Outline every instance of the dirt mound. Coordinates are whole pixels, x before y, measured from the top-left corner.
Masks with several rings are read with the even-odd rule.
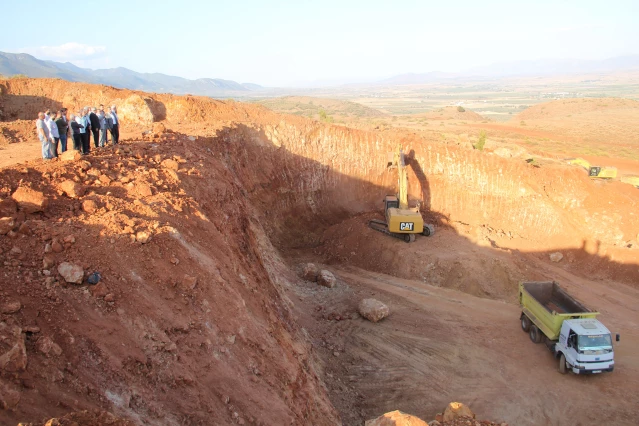
[[[340,118],[369,118],[384,117],[387,115],[380,111],[354,102],[332,99],[301,96],[290,96],[279,98],[267,99],[259,102],[259,104],[279,113],[299,115],[317,119],[320,119],[320,110],[323,110],[329,116],[336,116]]]
[[[516,124],[532,131],[543,132],[555,139],[571,141],[570,145],[560,144],[563,150],[577,156],[587,155],[592,156],[620,157],[639,161],[639,144],[635,135],[639,132],[639,101],[627,99],[608,98],[598,99],[567,99],[536,105],[524,111],[514,118],[511,123]]]
[[[602,118],[611,113],[623,113],[629,111],[639,111],[639,101],[629,99],[611,98],[580,98],[578,99],[564,99],[533,105],[517,115],[513,120],[529,120],[553,118],[561,118],[565,119],[582,114],[586,114]]]
[[[0,381],[18,398],[13,411],[0,413],[3,425],[63,414],[67,411],[100,408],[139,422],[174,424],[208,423],[212,416],[222,423],[242,422],[262,424],[302,423],[333,424],[339,422],[317,377],[307,347],[292,318],[282,288],[290,274],[275,254],[252,208],[222,158],[211,157],[205,144],[191,144],[185,138],[173,143],[139,145],[100,151],[80,162],[41,163],[2,170],[0,177],[2,204],[21,186],[42,192],[49,202],[44,212],[28,214],[12,205],[3,210],[14,218],[13,230],[0,238],[0,256],[5,268],[0,283],[3,300],[18,301],[20,309],[3,310],[2,323],[17,331],[4,340],[24,339],[26,362],[1,371]],[[78,265],[86,276],[97,270],[101,277],[99,284],[67,284],[57,272],[62,261]],[[58,187],[58,182],[69,179],[87,188],[79,198],[68,198]]]
[[[152,94],[107,86],[68,82],[60,79],[25,79],[0,80],[0,121],[5,135],[0,141],[11,142],[15,140],[37,140],[34,123],[38,112],[48,109],[57,110],[63,106],[68,108],[71,113],[82,107],[103,105],[107,108],[114,103],[118,106],[122,121],[122,128],[125,138],[139,137],[140,132],[151,129],[153,122],[165,121],[171,125],[191,123],[217,122],[218,125],[232,121],[237,122],[249,121],[256,122],[277,120],[277,115],[263,107],[229,101],[219,101],[204,97],[180,96],[165,94]]]
[[[487,119],[479,114],[464,108],[461,112],[459,107],[453,106],[449,106],[422,114],[417,114],[410,116],[416,118],[425,118],[431,120],[449,120],[474,121],[486,121]]]

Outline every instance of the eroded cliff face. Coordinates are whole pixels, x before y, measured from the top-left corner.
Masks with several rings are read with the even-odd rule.
[[[471,227],[487,226],[498,230],[517,247],[518,241],[527,249],[544,250],[559,247],[591,246],[597,241],[615,248],[637,238],[633,233],[639,226],[639,217],[633,210],[638,198],[634,188],[614,182],[600,183],[590,181],[581,169],[559,165],[537,168],[519,160],[510,160],[457,146],[431,142],[418,135],[400,132],[375,133],[299,121],[290,123],[283,120],[278,123],[259,126],[233,125],[222,130],[212,144],[223,144],[234,161],[232,167],[251,196],[260,203],[261,214],[267,218],[269,230],[279,244],[294,245],[310,243],[319,229],[353,215],[379,209],[384,195],[396,192],[397,170],[387,169],[387,154],[400,144],[406,153],[409,170],[409,198],[412,204],[420,203],[425,213],[444,224],[466,224]],[[615,204],[616,212],[606,212],[605,205]]]

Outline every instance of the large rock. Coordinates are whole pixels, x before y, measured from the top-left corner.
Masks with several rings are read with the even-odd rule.
[[[46,198],[42,192],[33,190],[33,189],[27,187],[21,186],[12,194],[12,197],[23,211],[28,214],[44,211],[48,205],[48,198]]]
[[[301,275],[303,279],[314,282],[318,280],[317,279],[319,273],[319,269],[315,264],[311,263],[307,263],[302,266]]]
[[[359,304],[358,310],[361,316],[367,319],[372,322],[377,322],[386,317],[390,314],[389,308],[383,303],[375,299],[369,298],[371,299],[363,299]]]
[[[166,159],[161,162],[161,166],[166,169],[177,171],[179,168],[179,163],[176,161],[172,159]]]
[[[11,217],[2,217],[4,218],[0,218],[0,235],[4,235],[11,231],[14,228],[15,224],[15,220]]]
[[[58,158],[62,161],[76,161],[81,159],[81,152],[77,150],[68,150],[61,154],[60,154]]]
[[[78,198],[83,196],[86,190],[84,186],[72,180],[66,180],[59,184],[60,190],[65,193],[68,197],[73,198]]]
[[[85,172],[89,171],[92,167],[92,165],[89,161],[85,160],[82,160],[79,165],[80,165],[81,170]],[[98,172],[99,174],[99,171]]]
[[[146,197],[152,196],[152,190],[150,185],[144,182],[137,182],[135,187],[135,191],[138,196],[143,198]]]
[[[444,412],[443,419],[444,422],[449,422],[454,420],[460,417],[466,417],[475,418],[475,414],[471,411],[469,407],[462,403],[456,402],[449,403]]]
[[[417,417],[404,413],[400,411],[396,410],[391,412],[386,413],[379,417],[375,419],[369,420],[365,422],[365,426],[429,426],[426,422]]]
[[[58,267],[58,272],[64,279],[68,283],[81,284],[83,280],[84,276],[84,271],[82,267],[78,265],[67,262],[62,262]]]
[[[62,354],[62,350],[59,345],[54,342],[49,336],[43,336],[38,339],[36,346],[37,350],[47,356],[58,356]]]
[[[19,312],[22,306],[20,302],[18,301],[7,301],[0,306],[0,313],[5,314],[11,314]]]
[[[11,332],[11,333],[15,339],[15,343],[10,350],[0,356],[0,369],[9,372],[15,372],[24,371],[27,366],[27,357],[24,336],[21,329],[16,326]]]
[[[317,276],[317,283],[325,287],[332,288],[336,285],[336,279],[335,277],[330,271],[326,270],[321,270]]]
[[[82,206],[83,211],[90,214],[94,213],[98,210],[98,206],[94,199],[87,199],[83,201]]]
[[[193,290],[196,286],[198,281],[197,278],[189,275],[184,275],[183,279],[180,284],[182,290],[187,291]]]
[[[129,123],[133,123],[145,125],[151,125],[154,121],[154,116],[147,102],[151,102],[151,99],[142,97],[142,96],[136,94],[131,96],[130,96],[122,103],[118,105],[118,115],[122,122]]]
[[[561,261],[563,258],[563,254],[559,252],[554,252],[549,255],[551,261],[556,263]]]
[[[144,230],[136,233],[136,241],[141,243],[144,244],[148,243],[151,237],[151,235],[149,231]]]

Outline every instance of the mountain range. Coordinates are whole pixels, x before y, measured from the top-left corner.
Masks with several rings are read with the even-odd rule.
[[[229,80],[206,78],[192,80],[159,73],[140,73],[121,67],[109,69],[92,70],[78,67],[68,62],[64,63],[38,59],[28,54],[22,53],[8,53],[0,52],[0,74],[8,77],[21,74],[29,77],[44,78],[59,78],[70,81],[109,85],[114,87],[160,93],[189,94],[207,96],[221,96],[239,94],[262,90],[262,86],[250,83],[239,83]]]
[[[41,60],[24,53],[8,53],[0,52],[0,74],[8,77],[20,74],[30,77],[45,78],[59,78],[70,81],[109,85],[115,87],[159,93],[190,94],[215,97],[278,96],[283,89],[267,88],[253,83],[238,83],[231,80],[204,78],[194,80],[158,73],[139,73],[123,67],[93,70],[79,67],[67,62],[63,63],[47,60]],[[495,63],[487,66],[471,68],[464,72],[452,73],[435,71],[424,73],[410,73],[397,75],[386,79],[359,85],[371,86],[380,85],[412,85],[456,81],[477,81],[499,78],[545,76],[579,74],[606,73],[632,70],[639,71],[639,55],[629,55],[600,60],[548,59],[513,61]],[[347,83],[334,82],[333,86],[355,85],[352,81]],[[319,87],[310,85],[305,88]]]
[[[552,76],[616,72],[634,70],[639,70],[639,55],[629,55],[600,60],[554,59],[527,60],[500,62],[485,66],[472,68],[466,71],[458,73],[430,72],[417,74],[413,73],[400,74],[380,81],[379,84],[397,85],[426,84],[454,80],[464,80],[468,81],[512,77],[529,77]]]

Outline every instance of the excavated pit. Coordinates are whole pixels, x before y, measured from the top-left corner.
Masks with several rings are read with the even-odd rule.
[[[91,175],[75,162],[17,165],[0,171],[3,214],[15,216],[15,237],[0,237],[0,247],[6,270],[0,281],[3,301],[20,300],[20,311],[2,316],[0,355],[11,347],[16,328],[24,339],[27,367],[0,376],[2,402],[17,404],[0,413],[1,422],[12,424],[87,409],[104,409],[142,424],[338,424],[355,425],[397,408],[430,419],[452,399],[467,401],[485,418],[503,419],[513,424],[570,424],[587,419],[629,419],[636,375],[608,376],[575,390],[575,380],[557,381],[551,358],[542,347],[531,348],[518,329],[517,280],[557,279],[602,311],[614,331],[633,332],[626,319],[636,317],[638,197],[636,189],[616,182],[592,183],[580,169],[559,165],[537,168],[517,159],[506,159],[405,131],[365,132],[276,114],[259,107],[200,98],[148,94],[52,80],[13,80],[0,83],[4,125],[17,133],[33,111],[62,104],[72,109],[87,104],[123,104],[124,148],[99,152],[89,158]],[[382,197],[395,191],[396,173],[386,169],[386,157],[400,143],[409,155],[409,200],[421,204],[426,221],[437,224],[436,235],[408,244],[371,230],[366,224],[370,218],[382,218]],[[65,285],[43,274],[42,263],[78,262],[86,271],[101,271],[104,287]],[[7,210],[5,202],[19,186],[32,187],[51,199],[44,213]],[[299,262],[320,262],[338,275],[338,286],[328,290],[294,276]],[[391,306],[391,316],[376,325],[357,316],[357,302],[363,297],[378,297]],[[577,395],[582,402],[566,411],[546,389],[550,381],[561,395]],[[75,199],[62,194],[60,180],[68,178],[86,186],[87,192]],[[593,418],[583,411],[595,396],[609,408]],[[72,235],[75,239],[58,253],[45,253],[44,246]],[[61,356],[42,351],[45,336],[60,346]],[[621,349],[620,365],[632,373],[636,367]],[[564,258],[558,265],[549,260],[549,254],[560,251]],[[140,230],[152,235],[148,244],[137,241]],[[83,203],[92,200],[98,209],[89,214]],[[165,160],[176,161],[176,169],[163,165]]]
[[[292,261],[314,259],[325,263],[348,265],[459,290],[484,297],[515,301],[518,280],[541,278],[527,260],[530,256],[547,261],[549,253],[561,251],[565,258],[563,268],[573,273],[634,283],[639,276],[636,266],[636,242],[632,249],[639,218],[633,211],[638,196],[632,187],[611,181],[603,189],[588,179],[580,170],[557,165],[540,170],[523,162],[509,160],[456,146],[434,143],[411,133],[374,133],[307,123],[303,126],[283,121],[275,125],[255,126],[240,124],[224,128],[210,141],[215,150],[228,158],[227,164],[241,183],[272,243]],[[370,218],[382,218],[382,198],[396,190],[397,173],[386,168],[387,152],[392,152],[399,143],[408,154],[410,205],[420,204],[426,221],[436,224],[438,232],[431,238],[422,237],[410,245],[375,232],[366,226]],[[600,204],[614,203],[616,211],[602,211]]]

